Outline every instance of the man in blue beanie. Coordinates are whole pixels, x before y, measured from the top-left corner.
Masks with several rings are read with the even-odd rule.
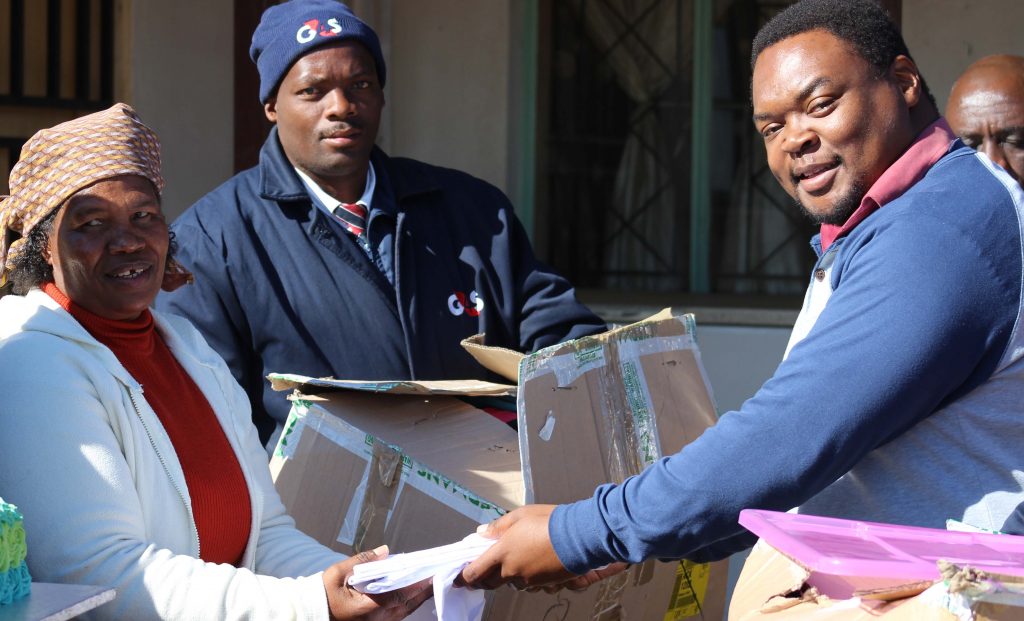
[[[369,380],[486,378],[484,370],[459,346],[462,338],[485,332],[487,343],[527,352],[606,329],[602,321],[577,301],[571,285],[537,260],[507,198],[496,188],[466,174],[403,158],[391,158],[374,146],[384,102],[385,64],[376,33],[341,3],[330,0],[294,0],[266,9],[254,34],[250,54],[260,73],[260,96],[267,118],[275,124],[262,149],[258,166],[238,174],[192,206],[174,223],[179,260],[195,274],[196,285],[159,298],[159,307],[190,318],[225,359],[251,400],[254,420],[265,443],[285,419],[290,404],[264,380],[270,371]]]

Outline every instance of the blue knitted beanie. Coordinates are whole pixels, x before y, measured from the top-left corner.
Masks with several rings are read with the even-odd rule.
[[[370,27],[354,15],[347,6],[334,0],[292,0],[268,8],[263,14],[260,22],[253,35],[249,55],[256,64],[260,77],[260,102],[265,103],[276,89],[292,65],[302,56],[323,45],[347,39],[355,40],[363,44],[370,52],[374,59],[381,87],[385,83],[386,69],[377,35]]]

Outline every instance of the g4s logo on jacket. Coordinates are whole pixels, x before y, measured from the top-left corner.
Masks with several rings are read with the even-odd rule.
[[[480,297],[476,291],[471,291],[467,299],[466,294],[460,291],[455,291],[448,299],[448,310],[455,316],[460,316],[465,314],[471,317],[479,316],[484,307],[484,300]]]

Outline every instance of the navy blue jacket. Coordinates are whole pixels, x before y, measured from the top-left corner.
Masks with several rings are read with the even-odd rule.
[[[467,174],[402,158],[390,158],[377,148],[371,158],[378,179],[372,206],[394,216],[393,287],[351,236],[341,232],[311,199],[280,146],[275,127],[262,148],[259,165],[238,174],[191,206],[173,225],[180,262],[195,274],[196,283],[157,298],[158,308],[190,318],[223,357],[251,399],[255,423],[266,441],[275,424],[285,420],[289,407],[284,395],[272,391],[265,377],[270,371],[354,379],[434,379],[489,378],[485,371],[460,346],[461,339],[484,331],[487,343],[527,352],[606,329],[604,323],[576,300],[574,290],[566,280],[538,262],[507,198],[496,188]]]

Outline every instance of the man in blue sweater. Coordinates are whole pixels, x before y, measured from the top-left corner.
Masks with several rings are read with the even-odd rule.
[[[606,329],[602,321],[577,301],[570,283],[538,262],[507,198],[497,188],[463,173],[387,155],[374,146],[384,100],[385,64],[376,34],[344,5],[332,0],[295,0],[267,8],[254,34],[250,53],[260,74],[260,96],[267,118],[275,124],[262,149],[258,166],[237,175],[190,207],[174,224],[180,262],[195,274],[195,284],[158,298],[158,307],[190,318],[224,359],[251,399],[254,420],[265,442],[287,416],[289,404],[282,394],[273,392],[265,378],[270,371],[366,380],[484,378],[485,372],[459,345],[463,338],[485,332],[486,343],[526,352]]]
[[[656,558],[720,559],[754,542],[736,520],[741,509],[799,510],[811,514],[942,528],[947,517],[994,530],[1019,528],[1024,491],[1024,336],[1019,327],[1022,311],[1022,216],[1024,193],[1006,173],[958,141],[942,119],[896,27],[873,0],[804,0],[785,10],[764,27],[753,42],[752,115],[776,179],[822,229],[811,243],[819,257],[784,360],[757,394],[684,449],[618,485],[602,485],[590,499],[563,506],[529,506],[507,514],[487,529],[500,540],[462,573],[463,583],[490,588],[507,581],[522,587],[587,581],[601,575],[589,572],[609,564]]]

